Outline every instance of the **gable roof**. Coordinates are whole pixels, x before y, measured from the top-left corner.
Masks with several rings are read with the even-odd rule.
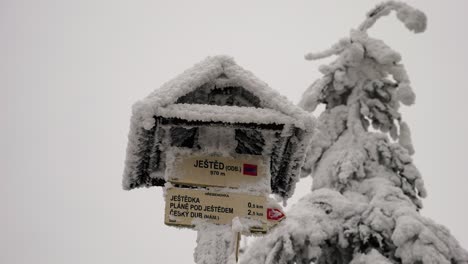
[[[278,125],[284,129],[282,135],[285,139],[282,144],[281,159],[275,166],[278,170],[278,175],[272,176],[273,191],[284,197],[289,197],[292,193],[299,176],[305,153],[314,129],[314,118],[309,114],[293,104],[285,97],[281,95],[251,73],[237,65],[231,57],[225,56],[215,56],[207,58],[181,74],[133,105],[130,129],[128,137],[127,154],[123,179],[123,188],[129,190],[137,187],[162,186],[165,182],[164,177],[159,174],[149,174],[148,169],[154,159],[151,155],[155,145],[155,139],[156,117],[179,119],[190,121],[213,122],[240,124]],[[211,105],[192,103],[181,103],[183,97],[194,98],[191,93],[209,83],[208,89],[240,88],[256,97],[254,107],[249,106]]]
[[[218,56],[208,57],[204,60],[163,85],[161,88],[154,91],[144,99],[134,104],[132,120],[141,122],[141,125],[147,130],[151,129],[155,124],[154,116],[159,112],[160,108],[173,104],[181,97],[191,92],[207,83],[216,82],[218,86],[240,86],[253,94],[259,98],[261,108],[273,109],[291,118],[291,121],[295,126],[307,131],[312,131],[313,127],[313,122],[311,116],[301,109],[293,104],[285,97],[281,95],[251,73],[237,65],[231,57],[222,55]]]

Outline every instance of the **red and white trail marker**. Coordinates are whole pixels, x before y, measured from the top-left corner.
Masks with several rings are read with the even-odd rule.
[[[285,216],[284,211],[283,213],[280,209],[274,208],[268,208],[267,211],[267,219],[271,221],[282,221]]]

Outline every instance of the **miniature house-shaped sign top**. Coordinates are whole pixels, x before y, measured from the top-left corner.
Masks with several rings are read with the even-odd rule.
[[[206,59],[167,83],[133,106],[123,183],[124,190],[140,187],[161,186],[168,182],[194,185],[218,186],[217,182],[229,178],[230,172],[238,172],[250,179],[262,170],[266,177],[266,186],[256,187],[286,198],[291,196],[299,176],[307,147],[310,141],[313,129],[313,119],[304,111],[290,102],[252,74],[237,65],[232,58],[224,56],[214,56]],[[192,167],[227,171],[209,180],[197,179],[179,179],[178,173],[184,170],[184,164],[189,158]],[[211,155],[219,157],[220,161],[212,161],[202,158]],[[220,182],[219,186],[237,187],[231,182]],[[243,164],[234,163],[240,157],[244,160]],[[194,170],[193,177],[198,177]]]

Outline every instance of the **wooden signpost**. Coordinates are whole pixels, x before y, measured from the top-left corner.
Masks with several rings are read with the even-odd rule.
[[[250,227],[250,232],[261,233],[265,233],[271,228],[284,218],[284,214],[277,208],[269,208],[267,204],[267,196],[257,196],[240,193],[209,191],[205,189],[169,188],[166,191],[165,224],[170,225],[189,227],[193,227],[193,220],[203,220],[215,224],[225,224],[230,225],[234,217],[254,219],[258,221],[258,225]]]
[[[239,154],[234,157],[226,157],[203,155],[205,156],[197,155],[190,156],[182,155],[176,157],[172,165],[167,166],[166,174],[170,183],[187,185],[202,186],[227,187],[238,188],[243,186],[260,184],[262,182],[269,185],[270,179],[268,172],[268,168],[264,157],[256,155],[241,155]]]
[[[254,220],[249,222],[248,233],[266,233],[285,218],[285,214],[269,198],[271,177],[269,173],[268,161],[265,157],[257,155],[235,154],[228,157],[224,156],[192,153],[189,154],[175,154],[169,160],[170,164],[166,164],[166,180],[172,184],[165,188],[165,225],[193,228],[200,222],[213,225],[231,226],[234,218]],[[235,260],[238,261],[240,232],[233,232],[231,244],[231,250],[227,255],[235,255]],[[252,192],[258,194],[253,196]]]
[[[286,199],[292,195],[296,183],[299,178],[306,151],[314,130],[313,117],[291,103],[250,72],[237,65],[231,57],[215,55],[196,65],[134,105],[132,115],[122,187],[127,190],[143,187],[160,186],[165,189],[165,224],[172,226],[194,228],[198,231],[197,242],[194,257],[197,264],[227,263],[228,257],[237,256],[239,232],[267,232],[286,217],[279,207],[268,195],[273,194]],[[232,233],[232,238],[227,237],[226,233]]]

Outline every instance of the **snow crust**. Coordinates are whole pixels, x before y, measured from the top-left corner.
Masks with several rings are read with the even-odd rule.
[[[229,106],[208,105],[200,104],[176,104],[165,107],[158,108],[158,115],[167,118],[180,118],[191,121],[217,122],[236,123],[276,124],[284,124],[289,125],[293,124],[299,128],[306,129],[303,120],[292,119],[291,117],[273,109],[249,107]]]
[[[197,235],[197,245],[195,249],[194,255],[194,259],[197,264],[202,264],[225,263],[229,259],[232,254],[234,245],[233,240],[233,234],[230,226],[226,225],[217,225],[206,223],[199,223],[196,225]]]
[[[355,258],[349,263],[352,264],[393,264],[389,260],[380,254],[377,250],[373,249],[368,253],[366,254],[356,254]]]

